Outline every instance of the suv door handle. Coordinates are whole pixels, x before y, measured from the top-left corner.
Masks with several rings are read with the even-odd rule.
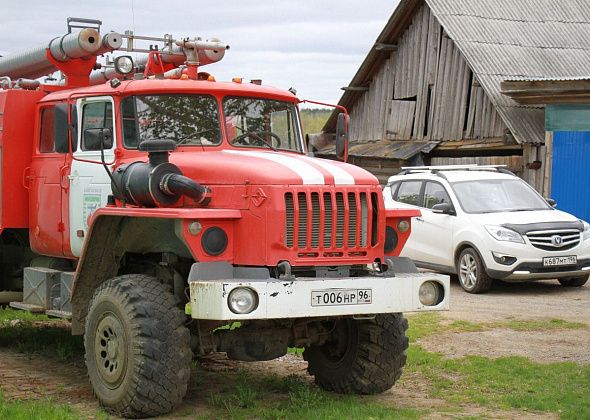
[[[424,222],[424,219],[421,217],[415,217],[416,222],[417,221]]]

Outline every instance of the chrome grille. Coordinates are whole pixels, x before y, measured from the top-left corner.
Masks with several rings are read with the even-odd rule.
[[[290,248],[317,250],[321,248],[325,250],[367,248],[370,239],[372,246],[377,243],[377,200],[369,196],[369,192],[360,191],[350,192],[325,192],[307,191],[298,193],[289,192],[285,194],[285,205],[286,209],[285,224],[285,245]]]
[[[566,250],[576,247],[580,242],[580,230],[569,229],[567,230],[539,231],[532,231],[527,233],[526,235],[533,246],[546,251]]]

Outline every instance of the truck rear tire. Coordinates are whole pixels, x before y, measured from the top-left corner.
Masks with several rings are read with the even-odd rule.
[[[187,390],[192,356],[189,331],[184,325],[184,314],[177,306],[174,297],[167,287],[152,276],[133,274],[116,277],[105,282],[96,291],[90,304],[85,327],[84,341],[88,374],[95,393],[102,406],[112,413],[128,418],[155,416],[171,412],[182,400]]]
[[[408,347],[408,340],[405,334],[408,327],[407,321],[402,314],[377,314],[374,319],[358,319],[346,318],[335,321],[333,332],[328,342],[321,346],[313,346],[306,348],[303,354],[304,359],[308,361],[308,372],[315,377],[316,384],[325,390],[348,394],[375,394],[389,390],[402,374],[402,369],[406,361],[406,351]]]

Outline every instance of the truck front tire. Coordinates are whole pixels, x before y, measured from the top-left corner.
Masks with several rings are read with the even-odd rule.
[[[305,349],[303,356],[308,362],[308,372],[315,377],[316,384],[326,390],[340,393],[353,394],[376,394],[390,389],[400,376],[406,361],[406,351],[408,347],[408,340],[405,334],[408,327],[407,320],[400,314],[378,314],[372,319],[357,319],[347,318],[336,320],[330,339],[323,346],[312,346]]]
[[[160,415],[172,411],[182,400],[187,390],[192,356],[189,331],[184,325],[184,316],[167,286],[150,276],[133,274],[116,277],[105,282],[96,291],[90,304],[86,323],[84,339],[86,364],[94,392],[103,407],[116,415],[133,418]]]

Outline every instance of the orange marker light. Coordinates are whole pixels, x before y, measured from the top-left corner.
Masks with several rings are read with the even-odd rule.
[[[238,77],[234,77],[232,80],[232,82],[237,83],[242,83],[242,78]]]

